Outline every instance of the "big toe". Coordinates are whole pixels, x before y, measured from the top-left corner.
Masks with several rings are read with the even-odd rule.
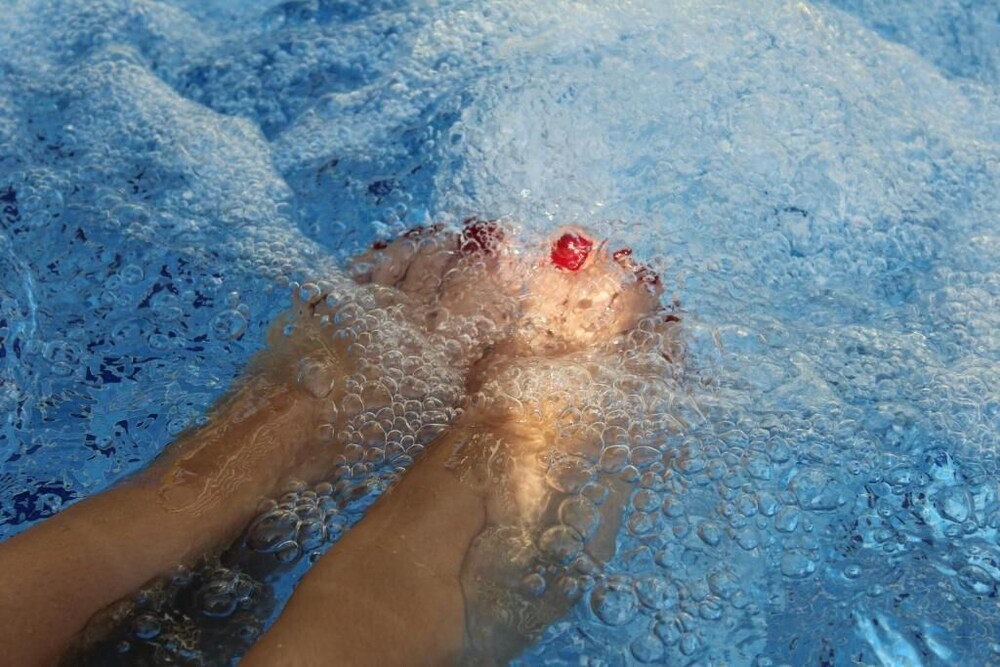
[[[535,349],[565,351],[578,350],[610,339],[633,328],[639,321],[659,308],[662,291],[658,276],[648,267],[633,260],[629,250],[610,254],[583,230],[572,230],[562,234],[552,246],[551,257],[545,259],[533,277],[525,311],[525,336]]]

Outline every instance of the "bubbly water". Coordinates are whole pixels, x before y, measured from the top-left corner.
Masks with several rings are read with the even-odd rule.
[[[648,445],[680,453],[671,468],[640,477],[613,560],[591,582],[580,603],[519,660],[525,664],[1000,664],[1000,456],[1000,7],[993,1],[926,0],[537,2],[184,0],[12,0],[0,14],[0,406],[0,537],[8,537],[147,464],[175,434],[199,421],[262,343],[268,322],[288,304],[288,283],[328,273],[373,240],[417,224],[474,214],[510,216],[530,240],[565,222],[581,223],[652,258],[684,311],[693,409],[686,432]],[[258,583],[224,568],[205,576],[212,582],[245,600]],[[133,624],[133,641],[155,640],[160,620],[140,617]],[[322,508],[325,493],[299,490],[295,501]],[[290,578],[277,578],[274,594],[287,597]]]

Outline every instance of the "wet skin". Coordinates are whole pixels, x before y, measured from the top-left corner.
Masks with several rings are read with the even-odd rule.
[[[554,426],[573,401],[562,393],[568,385],[585,394],[589,385],[609,380],[618,350],[602,347],[655,310],[659,290],[650,280],[625,279],[621,263],[598,251],[570,270],[548,264],[530,276],[520,321],[512,335],[500,342],[478,370],[475,382],[482,390],[480,401],[468,409],[457,424],[435,442],[396,488],[389,491],[348,535],[310,571],[275,625],[245,658],[245,665],[325,664],[332,656],[351,665],[500,664],[513,656],[577,600],[577,594],[555,588],[530,596],[512,596],[532,559],[517,559],[524,545],[546,541],[543,533],[570,494],[546,484],[544,475],[553,456],[590,456],[596,447],[591,433],[561,438]],[[604,494],[581,552],[598,564],[610,558],[632,480],[617,471],[602,476]],[[510,382],[532,375],[538,383],[533,399],[515,408],[491,397],[511,394]],[[529,622],[509,623],[513,604]],[[658,368],[630,369],[633,376],[654,375]]]
[[[658,291],[649,281],[635,280],[631,265],[595,251],[571,270],[543,261],[526,262],[511,255],[502,230],[493,223],[474,221],[459,234],[436,230],[401,239],[356,262],[353,272],[370,296],[394,315],[381,325],[412,331],[417,345],[438,346],[447,324],[477,315],[499,325],[484,339],[446,348],[455,361],[460,393],[479,391],[480,401],[437,441],[398,485],[307,576],[277,624],[247,657],[248,664],[324,664],[335,654],[354,664],[412,664],[414,655],[428,662],[452,662],[464,655],[492,661],[514,653],[531,637],[489,632],[491,607],[476,594],[477,579],[492,576],[472,545],[487,527],[513,526],[529,535],[554,502],[554,494],[539,490],[537,457],[554,445],[547,426],[565,405],[551,397],[532,414],[514,413],[497,399],[513,371],[554,361],[543,373],[554,397],[566,381],[580,381],[579,365],[595,363],[586,350],[599,348],[656,308]],[[288,478],[320,480],[347,451],[332,435],[347,427],[350,415],[334,408],[347,396],[345,381],[359,364],[349,345],[331,335],[333,309],[321,298],[300,304],[275,330],[269,349],[255,360],[245,380],[213,410],[208,426],[185,434],[147,470],[114,489],[84,501],[0,547],[0,615],[13,621],[0,627],[0,640],[17,664],[50,664],[95,611],[136,590],[145,582],[230,541],[252,516],[260,498],[273,495]],[[587,547],[598,562],[610,556],[621,484],[612,480],[601,537]],[[554,620],[572,599],[540,600],[549,610],[540,617]],[[564,439],[558,444],[564,452],[590,444]],[[485,444],[504,455],[491,461],[480,456]],[[469,643],[472,633],[494,639]]]

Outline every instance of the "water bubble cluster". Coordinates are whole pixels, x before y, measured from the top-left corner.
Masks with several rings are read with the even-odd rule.
[[[351,523],[343,510],[343,501],[337,501],[335,487],[329,483],[322,483],[311,489],[296,491],[289,490],[277,500],[267,502],[262,512],[250,524],[245,535],[245,544],[248,549],[260,553],[273,554],[278,561],[286,564],[295,562],[304,554],[318,554],[320,549],[337,540]]]

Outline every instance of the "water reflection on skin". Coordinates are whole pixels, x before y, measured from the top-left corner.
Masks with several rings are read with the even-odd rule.
[[[648,318],[629,341],[615,339],[656,310],[659,288],[648,274],[636,273],[634,265],[597,251],[571,270],[546,264],[528,278],[517,329],[498,340],[489,359],[479,363],[467,410],[396,488],[310,573],[273,629],[247,657],[249,664],[271,664],[336,654],[352,664],[373,661],[406,664],[408,656],[421,655],[433,660],[491,663],[509,659],[575,602],[583,589],[580,575],[569,566],[597,568],[612,554],[624,506],[636,479],[636,470],[628,465],[628,445],[665,427],[666,386],[660,386],[673,344],[663,336],[673,323]],[[386,647],[379,638],[359,639],[352,633],[315,633],[316,618],[326,627],[351,628],[360,618],[368,620],[384,639],[386,619],[402,618]],[[366,597],[364,608],[335,603],[350,582],[361,582],[355,594]],[[625,457],[601,460],[602,451],[624,449]],[[372,569],[373,553],[393,555]],[[418,620],[429,607],[434,620]],[[604,420],[617,411],[620,423]]]
[[[307,575],[278,621],[246,658],[246,664],[301,664],[337,656],[348,664],[406,664],[414,660],[495,662],[510,658],[576,601],[602,562],[612,556],[624,506],[639,474],[628,458],[632,449],[654,435],[682,427],[669,408],[678,347],[676,319],[658,312],[660,288],[655,276],[625,253],[610,254],[581,230],[561,230],[541,252],[518,250],[497,221],[469,220],[459,234],[438,227],[417,231],[354,261],[351,274],[363,287],[304,285],[297,306],[273,329],[270,348],[255,361],[244,382],[214,410],[208,426],[183,435],[148,471],[116,489],[86,501],[0,547],[0,564],[6,572],[24,572],[20,559],[37,558],[39,581],[47,570],[60,570],[43,585],[15,584],[24,613],[6,632],[22,665],[48,661],[97,609],[138,588],[143,582],[225,543],[252,517],[259,498],[275,495],[289,479],[328,483],[330,498],[357,488],[357,479],[385,467],[388,451],[419,458],[402,480]],[[76,563],[53,563],[53,555],[81,524],[115,514],[117,530],[104,548],[78,549]],[[73,567],[94,572],[93,581],[62,609],[52,602],[73,579]],[[52,628],[47,649],[27,642],[43,626]],[[119,558],[112,571],[102,564],[110,549]]]

